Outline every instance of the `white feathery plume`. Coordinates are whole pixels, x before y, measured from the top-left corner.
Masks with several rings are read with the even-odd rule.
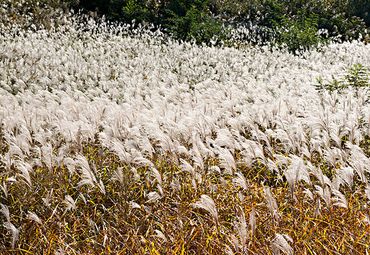
[[[146,155],[150,157],[152,157],[155,151],[147,136],[143,135],[140,140],[139,144],[139,148],[140,146],[142,152]]]
[[[69,157],[65,157],[63,160],[63,164],[67,167],[69,174],[72,175],[75,173],[76,168],[74,159],[73,159]]]
[[[275,162],[272,160],[271,159],[267,159],[267,161],[266,165],[269,171],[273,173],[277,173],[281,172],[279,171],[279,167],[277,166],[276,162]]]
[[[161,199],[160,193],[159,195],[156,191],[152,191],[154,192],[149,192],[147,195],[147,199],[149,199],[145,202],[148,203],[154,203]]]
[[[97,182],[96,178],[92,170],[91,169],[87,160],[84,155],[78,155],[75,161],[81,171],[81,176],[82,180],[78,183],[78,186],[82,186],[87,184],[92,186],[94,187]]]
[[[217,146],[221,147],[225,147],[231,150],[233,150],[235,149],[235,145],[233,137],[231,133],[228,129],[222,128],[224,129],[221,129],[217,130],[217,136],[215,140],[214,141]]]
[[[289,165],[289,161],[290,161],[289,157],[281,154],[275,154],[274,157],[276,158],[276,162],[275,165],[278,166]]]
[[[279,139],[282,143],[285,151],[289,151],[295,148],[294,143],[294,142],[291,138],[289,134],[288,134],[286,130],[279,128],[275,130],[275,137]]]
[[[180,167],[183,170],[181,171],[187,172],[191,174],[193,177],[195,174],[195,169],[191,166],[192,165],[185,160],[184,159],[180,159],[181,164]]]
[[[253,237],[255,233],[257,225],[256,224],[256,214],[255,209],[253,206],[249,217],[249,224],[251,228],[251,236]]]
[[[272,151],[272,146],[271,148],[270,140],[267,134],[273,134],[273,131],[270,129],[265,131],[267,132],[265,133],[258,129],[254,129],[253,131],[252,129],[252,134],[258,141],[261,145],[261,141],[262,141],[266,144],[264,145],[271,153]]]
[[[340,180],[344,181],[346,185],[351,188],[353,184],[354,172],[353,168],[351,167],[344,167],[338,170],[337,169],[336,177],[340,178]]]
[[[76,208],[76,203],[74,199],[69,195],[66,195],[64,200],[63,202],[66,208],[64,209],[67,211],[71,210],[75,210]]]
[[[180,144],[179,143],[178,141],[174,141],[176,147],[175,148],[175,152],[179,155],[184,154],[182,155],[189,156],[189,152],[186,147]]]
[[[303,192],[312,202],[314,199],[314,198],[313,194],[310,190],[306,188],[306,190],[305,188]]]
[[[234,158],[230,151],[227,149],[222,148],[219,150],[219,154],[218,157],[220,160],[220,165],[219,163],[220,168],[224,169],[225,173],[231,175],[233,174],[236,169],[236,163]]]
[[[332,193],[334,196],[333,198],[332,196],[333,205],[345,208],[348,208],[348,203],[346,197],[338,190],[333,190],[332,188]]]
[[[301,180],[302,180],[309,184],[311,183],[310,181],[309,174],[305,165],[302,158],[299,157],[294,155],[291,155],[291,163],[287,170],[284,173],[285,176],[290,187],[290,188],[292,195],[294,195],[295,185],[295,183]]]
[[[204,156],[205,157],[214,157],[215,155],[215,153],[205,145],[199,135],[199,134],[193,132],[191,142],[193,146],[191,151],[190,152],[193,156],[199,153],[199,154]],[[215,147],[219,147],[215,144],[214,145]],[[209,138],[205,140],[207,142]],[[196,151],[193,151],[194,150]]]
[[[238,172],[236,173],[237,177],[233,178],[233,181],[234,185],[235,185],[242,188],[242,189],[247,190],[248,188],[248,184],[246,179],[242,173],[240,172]]]
[[[265,198],[266,200],[268,209],[269,209],[272,216],[276,221],[279,221],[280,217],[278,210],[278,206],[276,200],[273,196],[272,191],[271,193],[270,187],[264,187]]]
[[[112,180],[118,181],[119,183],[124,184],[125,184],[125,179],[123,178],[125,178],[123,174],[123,170],[122,167],[118,167],[114,172],[112,176]]]
[[[342,163],[343,161],[342,155],[342,151],[338,148],[328,148],[323,150],[324,156],[325,161],[331,164],[331,166],[335,167],[338,162]]]
[[[103,180],[99,180],[99,183],[98,181],[97,185],[101,193],[104,195],[106,194],[105,186],[103,182],[101,181]]]
[[[160,195],[163,196],[164,194],[162,186],[158,183],[157,186],[156,186]]]
[[[133,201],[131,201],[129,202],[131,209],[141,209],[141,206],[137,203]]]
[[[162,150],[164,152],[169,151],[173,151],[175,147],[174,144],[173,140],[167,135],[162,132],[157,134],[156,138],[159,142],[159,146]]]
[[[78,186],[89,185],[93,187],[97,186],[102,194],[105,194],[105,187],[102,181],[103,180],[97,180],[95,175],[93,171],[92,171],[86,158],[82,155],[78,155],[75,160],[81,171],[81,179],[78,183]]]
[[[294,251],[290,244],[291,243],[293,243],[293,241],[291,237],[285,234],[281,234],[277,233],[272,241],[271,247],[274,255],[277,255],[281,253],[279,252],[282,252],[287,255],[293,255],[294,253]]]
[[[23,161],[16,161],[17,169],[21,171],[21,172],[20,176],[25,180],[27,185],[30,187],[32,186],[32,182],[31,180],[30,173],[32,170],[32,166],[29,164]]]
[[[51,205],[51,201],[53,193],[53,187],[48,193],[46,197],[42,198],[42,200],[45,206],[50,207]]]
[[[53,163],[53,149],[51,144],[49,142],[41,147],[42,157],[42,162],[50,169],[52,169]]]
[[[161,175],[157,169],[158,168],[153,167],[151,168],[150,169],[150,173],[153,178],[154,176],[154,179],[159,183],[157,184],[162,185],[162,179]]]
[[[301,148],[301,151],[302,155],[308,158],[311,158],[312,156],[312,155],[308,148],[306,144],[303,144]]]
[[[138,173],[136,168],[135,167],[131,167],[130,170],[133,175],[133,177],[134,181],[139,182],[140,180],[140,175]]]
[[[217,225],[218,223],[218,214],[216,206],[212,198],[207,195],[203,194],[203,196],[202,194],[199,201],[198,201],[193,204],[193,207],[198,208],[200,208],[208,212],[213,218]]]
[[[330,191],[329,187],[325,186],[325,188],[323,188],[317,185],[315,185],[315,193],[317,194],[323,199],[329,209],[331,205],[331,189]]]
[[[352,168],[353,168],[360,178],[361,181],[366,183],[367,182],[367,178],[366,177],[365,172],[370,172],[370,158],[367,157],[359,146],[347,142],[346,145],[350,150],[350,156],[349,163]]]
[[[367,187],[365,189],[365,193],[367,197],[367,198],[370,202],[370,184],[367,184]]]
[[[12,236],[12,240],[11,245],[12,249],[14,249],[19,236],[19,230],[10,222],[6,222],[2,225],[11,232]]]
[[[190,153],[192,156],[192,158],[194,162],[194,166],[199,168],[201,170],[205,169],[204,168],[204,163],[203,158],[198,148],[199,147],[194,146],[193,147],[190,151]]]
[[[7,185],[5,181],[2,182],[4,183],[0,184],[0,188],[3,193],[4,193],[5,198],[8,198],[8,192]]]
[[[155,236],[160,239],[164,242],[167,242],[168,240],[164,234],[163,233],[163,232],[157,229],[153,231],[157,234]]]
[[[261,159],[262,161],[266,161],[265,155],[264,154],[262,145],[251,140],[245,140],[247,141],[243,144],[243,148],[249,150],[253,155],[254,159]]]
[[[237,220],[235,223],[236,232],[237,232],[242,248],[243,252],[245,250],[245,246],[247,242],[249,237],[248,234],[248,224],[245,217],[245,214],[242,208],[240,208],[240,213],[237,218]]]
[[[308,167],[310,172],[317,178],[320,183],[321,186],[325,186],[323,185],[328,184],[326,182],[328,179],[323,173],[320,167],[317,167],[313,165],[310,163],[309,162]],[[329,179],[330,184],[331,184],[330,180]]]
[[[132,159],[131,155],[127,152],[126,151],[122,143],[118,140],[114,141],[113,140],[111,147],[110,147],[119,158],[121,161],[127,163],[131,163]]]
[[[221,174],[221,169],[217,166],[210,166],[208,169],[210,173],[214,173]]]
[[[154,164],[149,160],[141,156],[138,156],[134,158],[132,163],[136,165],[138,167],[146,167],[153,168],[154,166]]]
[[[3,204],[0,204],[1,208],[0,212],[3,214],[6,219],[7,222],[10,222],[10,214],[8,206]]]
[[[10,144],[9,142],[9,147],[8,152],[11,158],[22,159],[24,159],[25,156],[21,148],[16,144],[12,142]],[[17,157],[14,157],[15,156]]]
[[[42,224],[42,220],[37,216],[38,215],[32,212],[30,210],[27,215],[27,218],[33,221],[34,222],[39,223],[37,224]]]
[[[319,216],[321,213],[321,203],[320,199],[316,199],[316,202],[314,214],[315,217]]]

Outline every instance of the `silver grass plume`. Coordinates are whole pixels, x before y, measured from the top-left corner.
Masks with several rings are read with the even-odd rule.
[[[38,215],[30,211],[29,211],[27,215],[27,218],[31,220],[36,223],[41,224],[42,224],[42,220],[38,217]]]
[[[159,185],[162,185],[162,178],[160,172],[156,169],[158,168],[152,167],[150,169],[150,175],[156,180]]]
[[[239,187],[243,189],[243,190],[247,190],[248,188],[248,184],[246,179],[242,173],[241,172],[237,172],[236,175],[237,175],[233,180],[234,185]]]
[[[235,223],[235,228],[239,238],[240,242],[241,249],[243,253],[246,251],[246,247],[245,247],[249,238],[248,231],[248,224],[246,220],[245,215],[243,208],[240,208],[239,210],[240,212],[238,216],[237,215],[237,220]]]
[[[315,185],[315,193],[318,194],[321,199],[323,199],[326,204],[329,209],[331,205],[331,190],[328,186],[324,185],[326,186],[323,188],[321,186]]]
[[[336,178],[337,176],[340,180],[342,184],[343,181],[347,186],[351,188],[353,184],[354,172],[353,168],[351,167],[344,167],[338,170],[337,169]]]
[[[272,241],[271,247],[274,255],[279,255],[281,251],[282,252],[287,255],[293,255],[294,253],[294,251],[290,244],[291,243],[293,242],[292,238],[289,236],[285,234],[279,234],[277,233]]]
[[[123,169],[122,167],[118,167],[114,172],[112,176],[112,180],[117,181],[121,184],[125,184],[125,177],[123,173]]]
[[[249,223],[251,230],[251,237],[253,237],[255,233],[257,225],[256,224],[256,214],[255,209],[253,206],[252,209],[250,213],[249,219]]]
[[[32,170],[32,166],[29,164],[25,162],[21,161],[16,161],[17,169],[21,171],[21,172],[20,176],[25,180],[26,184],[30,187],[32,186],[32,182],[31,180],[30,173]]]
[[[185,160],[184,159],[180,159],[181,164],[180,167],[183,170],[181,171],[187,172],[191,174],[191,176],[195,176],[195,169],[191,166],[192,165]]]
[[[68,157],[65,157],[63,160],[63,164],[67,167],[69,174],[72,175],[75,173],[75,162],[72,158]]]
[[[367,197],[368,201],[370,201],[370,184],[367,184],[367,187],[365,189],[365,193]]]
[[[65,206],[65,211],[74,210],[76,209],[76,203],[74,199],[69,195],[66,195],[64,200],[63,202]]]
[[[105,194],[105,187],[102,181],[101,180],[97,181],[97,180],[94,173],[91,169],[87,160],[83,155],[78,155],[76,158],[76,164],[80,167],[81,173],[81,178],[83,178],[79,181],[78,186],[89,185],[93,187],[98,187],[101,192],[101,193]]]
[[[145,167],[143,168],[147,167],[152,168],[154,167],[154,164],[149,160],[141,156],[139,156],[134,158],[132,163],[136,165],[138,167]]]
[[[224,146],[231,150],[234,150],[235,148],[235,142],[233,138],[233,136],[229,130],[224,128],[225,129],[219,129],[217,132],[217,136],[214,142],[220,147],[222,147]]]
[[[299,157],[294,155],[290,155],[291,161],[291,163],[287,170],[284,173],[285,176],[289,185],[291,194],[292,197],[295,198],[294,194],[295,190],[295,186],[298,181],[302,180],[309,184],[310,184],[310,179],[309,174],[305,165],[302,158]]]
[[[157,193],[159,192],[154,191],[153,192],[149,192],[146,196],[148,200],[147,199],[146,203],[155,203],[161,199],[161,195],[159,194]]]
[[[332,190],[332,194],[334,195],[333,199],[332,197],[333,205],[345,208],[348,208],[348,203],[346,197],[338,190]]]
[[[350,150],[350,156],[349,163],[352,168],[353,168],[360,178],[361,181],[365,183],[367,182],[367,178],[366,177],[365,172],[369,173],[370,171],[370,158],[367,157],[359,146],[347,142],[346,145]]]
[[[81,171],[81,176],[82,180],[78,183],[78,186],[86,185],[86,184],[90,185],[94,187],[97,182],[96,178],[90,167],[88,162],[84,155],[78,155],[75,160]]]
[[[223,168],[226,174],[232,175],[236,169],[236,163],[234,158],[230,151],[228,149],[220,148],[218,157],[220,160],[220,168]]]
[[[276,201],[270,189],[270,187],[264,187],[265,198],[267,203],[267,206],[270,211],[271,214],[276,221],[279,221],[280,217],[279,213],[278,212],[278,206]]]
[[[12,236],[12,240],[11,245],[12,249],[14,249],[19,236],[19,230],[10,222],[6,222],[2,225],[11,232]]]
[[[126,151],[123,145],[119,140],[114,140],[116,141],[113,141],[110,149],[114,151],[114,152],[119,158],[122,162],[127,163],[131,163],[132,159],[132,156],[127,152]]]
[[[168,240],[166,236],[165,236],[163,232],[157,229],[153,231],[157,234],[155,236],[164,242],[167,242]]]
[[[8,206],[3,204],[0,204],[1,208],[0,212],[3,214],[6,219],[7,222],[10,222],[10,214]]]
[[[200,208],[208,212],[213,218],[217,225],[218,223],[218,214],[216,206],[212,198],[207,195],[203,194],[200,199],[200,200],[194,203],[193,206],[193,207],[198,208]]]
[[[205,169],[204,168],[204,163],[203,158],[197,146],[195,144],[192,149],[191,148],[190,153],[194,162],[194,166],[199,168],[201,170]]]
[[[5,181],[2,182],[4,183],[0,184],[0,188],[3,193],[4,193],[5,198],[8,198],[8,192],[7,185]]]

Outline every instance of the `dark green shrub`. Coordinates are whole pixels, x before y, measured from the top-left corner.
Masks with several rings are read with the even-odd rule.
[[[345,75],[339,79],[333,78],[334,79],[326,84],[321,78],[318,78],[318,83],[315,88],[320,91],[326,90],[330,92],[338,91],[340,94],[344,90],[348,88],[353,88],[357,90],[361,88],[370,88],[370,74],[369,69],[364,66],[360,64],[356,64],[350,67]]]
[[[66,11],[70,8],[100,15],[104,15],[108,20],[121,21],[128,23],[135,19],[135,24],[144,23],[150,23],[163,28],[177,39],[184,40],[194,40],[199,43],[208,42],[215,38],[222,40],[227,39],[229,34],[225,27],[230,26],[247,26],[250,31],[247,37],[239,36],[245,42],[255,44],[265,44],[269,42],[279,46],[286,45],[290,51],[297,52],[318,46],[329,38],[341,41],[361,38],[370,38],[365,28],[370,29],[370,0],[328,0],[324,1],[308,0],[194,0],[37,0],[0,0],[1,4],[10,6],[7,13],[0,13],[0,22],[4,24],[21,23],[23,27],[28,28],[33,24],[37,27],[51,27],[51,23],[56,19],[55,10]],[[32,20],[24,17],[31,12]],[[325,34],[319,34],[318,31],[326,31]],[[229,44],[235,44],[232,40]]]
[[[122,14],[123,18],[126,22],[130,22],[134,20],[140,23],[146,21],[154,21],[154,18],[146,5],[145,1],[141,0],[142,1],[132,0],[127,0],[125,4],[123,5],[122,10]]]
[[[266,28],[252,31],[262,42],[269,42],[273,41],[279,45],[287,45],[290,50],[294,51],[299,48],[307,49],[316,46],[327,38],[331,38],[340,41],[358,39],[361,35],[364,39],[366,32],[366,21],[369,17],[369,10],[370,0],[351,0],[345,1],[339,0],[327,1],[305,0],[253,0],[249,1],[235,0],[214,0],[215,9],[214,7],[215,14],[219,15],[227,22],[232,25],[243,24],[252,24],[252,30],[256,27]],[[325,34],[318,35],[317,31],[326,31]],[[301,48],[296,45],[302,43]]]
[[[176,38],[182,40],[194,40],[197,42],[208,42],[215,37],[219,39],[223,39],[226,33],[222,26],[222,24],[213,17],[208,8],[208,1],[192,0],[171,0],[165,8],[163,14],[166,22],[162,25]]]
[[[287,47],[290,52],[297,53],[307,50],[313,47],[317,47],[320,43],[325,41],[318,33],[318,21],[317,16],[311,15],[307,17],[301,17],[297,20],[285,18],[279,23],[281,24],[276,23],[274,28],[278,31],[276,37],[276,43],[279,45],[283,45]]]

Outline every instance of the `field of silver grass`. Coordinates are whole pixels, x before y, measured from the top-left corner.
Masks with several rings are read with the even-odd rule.
[[[341,93],[316,90],[317,78],[327,81],[346,75],[346,70],[355,64],[370,67],[370,46],[358,42],[328,45],[321,51],[311,51],[299,57],[280,51],[270,51],[266,48],[245,47],[241,49],[209,47],[171,41],[159,32],[140,31],[128,35],[128,27],[111,27],[90,21],[83,31],[73,22],[67,20],[65,25],[51,32],[43,31],[33,32],[9,31],[0,35],[0,152],[1,216],[0,248],[2,252],[73,254],[90,253],[153,254],[364,254],[369,251],[370,154],[370,117],[369,90],[348,88]]]

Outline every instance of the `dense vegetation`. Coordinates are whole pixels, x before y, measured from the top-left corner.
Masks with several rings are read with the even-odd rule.
[[[255,0],[251,1],[217,0],[167,0],[163,1],[153,0],[79,0],[43,0],[39,1],[33,0],[1,0],[9,6],[13,16],[15,11],[26,12],[32,12],[37,24],[49,22],[47,17],[55,19],[55,10],[67,10],[72,9],[99,16],[104,15],[109,20],[130,23],[134,20],[136,25],[141,24],[152,24],[163,29],[177,39],[186,40],[194,40],[199,43],[228,43],[233,37],[231,30],[237,28],[244,30],[244,35],[237,38],[241,43],[266,44],[282,47],[286,47],[293,52],[301,51],[324,44],[330,39],[340,41],[359,39],[368,40],[368,31],[370,24],[370,0],[328,0],[324,1],[306,0]]]
[[[368,1],[259,0],[243,1],[224,0],[194,1],[177,0],[155,1],[0,0],[0,254],[215,254],[239,255],[254,254],[278,255],[309,254],[370,254],[370,45],[366,43],[368,20]]]

